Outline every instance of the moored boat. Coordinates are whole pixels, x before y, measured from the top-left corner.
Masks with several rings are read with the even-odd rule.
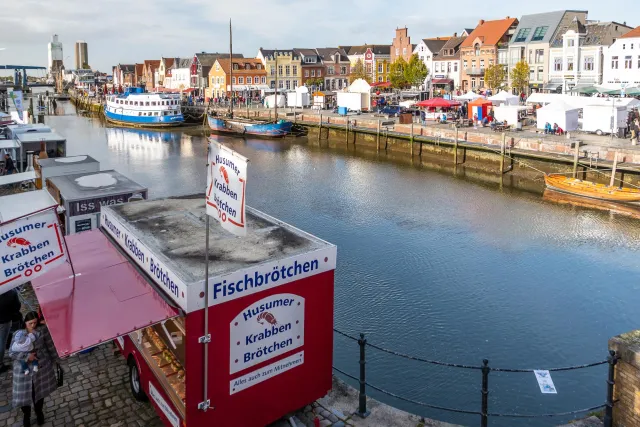
[[[227,134],[246,135],[261,137],[267,137],[272,138],[283,137],[291,133],[293,122],[282,120],[275,122],[267,122],[248,119],[236,118],[225,118],[208,115],[208,123],[211,130],[217,133]]]
[[[144,93],[141,88],[127,88],[124,94],[107,96],[104,108],[104,113],[107,120],[112,123],[120,125],[138,127],[164,127],[179,126],[185,121],[181,111],[180,100],[180,95],[176,94]]]
[[[553,190],[583,197],[612,202],[625,203],[636,203],[640,202],[640,189],[632,188],[620,188],[574,178],[556,174],[545,175],[545,183],[548,188]]]

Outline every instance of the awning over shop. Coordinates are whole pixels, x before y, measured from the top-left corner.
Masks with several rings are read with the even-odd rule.
[[[74,279],[69,263],[57,268],[33,280],[32,284],[57,350],[60,356],[68,356],[144,327],[178,316],[179,311],[167,303],[147,279],[110,241],[99,229],[75,234],[66,238],[69,253],[76,275]]]
[[[190,93],[196,90],[195,88],[189,88],[181,90],[183,93]]]
[[[454,81],[451,79],[435,79],[431,80],[432,84],[450,84]]]
[[[391,87],[391,82],[375,82],[370,84],[371,87]]]
[[[549,81],[543,86],[543,90],[555,91],[561,87],[562,87],[563,84],[562,81]]]

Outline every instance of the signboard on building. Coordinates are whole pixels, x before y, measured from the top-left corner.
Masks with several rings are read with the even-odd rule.
[[[69,216],[75,216],[98,212],[102,206],[109,206],[121,204],[128,202],[130,198],[134,197],[134,195],[139,195],[142,199],[146,199],[146,191],[141,194],[139,193],[130,193],[93,198],[82,200],[73,201],[69,203]]]
[[[66,262],[67,258],[62,234],[60,230],[56,213],[54,209],[50,209],[43,212],[5,224],[0,226],[0,256],[2,273],[0,273],[0,295],[14,288],[39,276],[45,272]]]
[[[242,310],[230,323],[230,374],[236,373],[302,346],[304,342],[304,297],[292,294],[275,294],[260,300]]]
[[[209,149],[207,179],[206,206],[207,214],[217,219],[224,229],[240,237],[246,236],[245,193],[246,188],[248,159],[217,142],[210,142]]]

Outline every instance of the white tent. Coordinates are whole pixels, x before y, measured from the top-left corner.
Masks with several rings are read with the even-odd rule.
[[[348,87],[347,91],[351,93],[362,93],[361,99],[362,97],[361,108],[363,110],[369,110],[371,103],[371,86],[363,79],[357,79]]]
[[[506,120],[509,125],[513,126],[517,126],[521,115],[526,115],[526,111],[527,107],[515,105],[501,105],[493,108],[495,120],[501,122]]]
[[[494,105],[519,105],[519,97],[511,94],[503,90],[497,94],[488,98]]]
[[[305,86],[300,86],[295,89],[295,91],[287,92],[287,106],[292,107],[308,107],[310,104],[310,98],[308,88]]]
[[[544,129],[546,123],[548,123],[552,126],[556,124],[565,131],[570,131],[578,129],[579,123],[579,109],[561,100],[551,103],[537,110],[537,129]]]
[[[628,111],[640,104],[640,103],[637,99],[629,97],[622,98],[585,96],[576,96],[561,94],[534,93],[527,98],[526,102],[531,103],[548,104],[558,102],[563,102],[575,108],[583,108],[589,105],[607,105],[611,107],[613,105],[626,107]]]
[[[274,108],[275,106],[275,95],[269,95],[264,98],[264,104],[266,108]],[[278,98],[278,107],[285,107],[286,103],[286,96],[281,94],[282,92],[279,91]]]
[[[471,91],[470,91],[465,94],[460,96],[455,96],[454,98],[457,100],[468,101],[472,101],[476,99],[483,97]]]

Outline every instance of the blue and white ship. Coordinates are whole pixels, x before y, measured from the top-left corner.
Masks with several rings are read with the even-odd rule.
[[[107,95],[106,102],[104,108],[104,113],[107,120],[112,123],[120,125],[136,127],[167,127],[180,125],[185,122],[181,109],[180,94],[144,93],[142,88],[127,88],[124,94],[114,95]]]

